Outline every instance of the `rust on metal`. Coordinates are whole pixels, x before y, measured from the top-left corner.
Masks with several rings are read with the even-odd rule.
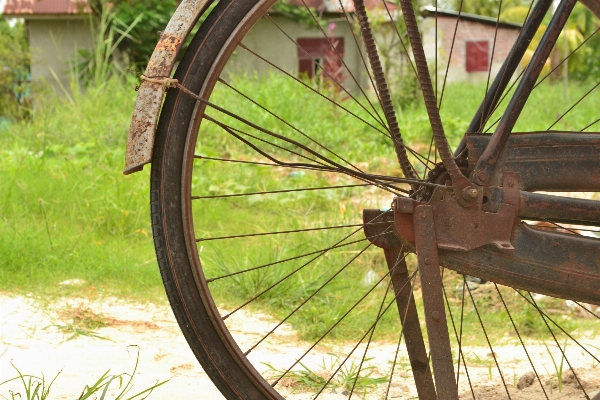
[[[363,0],[354,0],[354,2],[361,32],[366,49],[367,54],[373,73],[382,107],[390,132],[390,134],[400,166],[405,177],[414,179],[419,178],[409,160],[401,135],[392,101],[375,42],[366,12],[365,5]]]
[[[383,249],[395,294],[395,297],[405,342],[419,397],[423,400],[437,400],[434,383],[428,361],[428,357],[420,327],[419,318],[412,290],[411,281],[406,263],[402,253],[403,245],[394,233],[394,215],[391,210],[383,214],[380,210],[372,209],[367,209],[363,211],[364,232],[368,240],[375,245]]]
[[[502,185],[504,171],[513,171],[519,174],[519,189],[527,191],[598,191],[600,187],[600,164],[597,157],[600,152],[600,137],[599,133],[565,132],[533,132],[529,133],[513,133],[509,135],[502,151],[496,162],[496,168],[489,177],[488,184],[492,186],[498,186]],[[490,135],[476,134],[466,134],[466,143],[469,153],[468,161],[470,170],[474,169],[482,154],[490,143]]]
[[[415,243],[421,281],[421,285],[430,352],[437,392],[443,400],[458,400],[458,388],[456,382],[444,303],[443,288],[438,257],[438,245],[436,241],[436,231],[433,207],[426,205],[417,206],[413,215],[415,228]]]
[[[470,184],[469,180],[465,177],[455,161],[447,139],[444,130],[437,104],[437,100],[434,94],[430,75],[413,7],[412,0],[400,0],[401,7],[403,13],[417,71],[418,78],[426,107],[436,146],[436,148],[457,192],[461,192]],[[461,196],[457,196],[458,202],[464,207],[469,207],[473,205],[473,200]]]
[[[591,225],[596,226],[600,225],[600,202],[595,200],[573,198],[543,194],[539,193],[521,192],[520,195],[519,216],[531,220],[551,220],[555,222],[574,224]]]
[[[166,89],[165,85],[155,82],[143,81],[140,85],[129,131],[126,154],[124,175],[142,170],[144,165],[151,161],[154,139],[160,110]],[[177,56],[183,43],[198,19],[210,4],[211,0],[183,0],[164,31],[152,55],[145,72],[145,76],[152,78],[170,78]]]
[[[523,223],[519,223],[515,228],[511,243],[515,249],[511,251],[498,250],[495,246],[488,245],[466,252],[460,252],[440,249],[439,253],[440,263],[446,267],[463,274],[475,276],[504,285],[551,296],[600,305],[600,240],[573,234],[551,232],[535,229]]]
[[[500,199],[496,207],[489,209],[484,207],[487,203],[494,200],[487,197],[485,188],[473,186],[467,188],[466,193],[473,196],[473,207],[462,207],[457,198],[464,195],[465,191],[458,195],[455,194],[452,187],[440,187],[436,188],[430,200],[427,204],[433,208],[437,245],[441,249],[468,251],[489,244],[493,244],[502,249],[512,249],[511,240],[512,232],[517,219],[517,214],[520,201],[520,192],[518,188],[518,174],[505,174],[506,179],[511,181],[512,185],[507,184],[501,188],[497,188],[498,193],[494,195]],[[412,199],[404,197],[396,197],[394,209],[396,230],[402,237],[415,242],[415,223],[411,213],[418,203]]]

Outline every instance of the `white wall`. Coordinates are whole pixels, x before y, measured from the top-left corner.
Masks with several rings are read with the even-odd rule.
[[[28,20],[27,24],[32,58],[31,65],[31,71],[32,81],[39,81],[44,79],[60,92],[60,86],[51,71],[55,73],[64,87],[69,90],[69,62],[73,61],[75,50],[92,48],[92,36],[87,18],[85,19]]]

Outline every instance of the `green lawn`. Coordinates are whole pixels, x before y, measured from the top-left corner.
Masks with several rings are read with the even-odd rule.
[[[149,217],[149,170],[128,176],[121,175],[128,125],[135,99],[134,82],[122,83],[114,80],[102,88],[73,97],[73,102],[48,96],[39,99],[32,120],[0,127],[0,291],[56,296],[69,295],[87,296],[114,295],[145,301],[164,302],[164,296],[154,255]],[[288,321],[306,338],[318,336],[369,290],[363,281],[369,270],[381,278],[387,271],[381,251],[372,247],[352,261],[366,247],[365,241],[339,248],[315,262],[303,266],[309,257],[217,281],[210,286],[221,303],[231,309],[301,266],[302,270],[261,297],[254,307],[284,317],[347,262],[349,266]],[[333,191],[299,192],[292,194],[198,201],[194,205],[196,237],[203,238],[231,234],[359,223],[362,208],[389,206],[391,196],[364,188],[348,188]],[[234,78],[234,85],[308,134],[314,134],[343,158],[380,173],[399,174],[393,149],[386,138],[355,118],[287,82],[271,77],[268,81]],[[200,242],[199,249],[208,278],[315,251],[339,241],[354,228],[318,233]],[[196,162],[192,195],[208,195],[357,183],[346,177],[309,171],[291,175],[289,170],[202,161]],[[446,88],[441,113],[452,146],[458,143],[485,89],[484,85],[458,84]],[[517,127],[518,131],[545,129],[569,106],[564,100],[562,85],[545,85],[534,93]],[[204,124],[196,153],[214,157],[259,159],[256,153],[212,124]],[[334,337],[346,338],[366,330],[376,317],[387,288],[385,279],[333,333]],[[398,109],[399,123],[406,142],[426,153],[431,134],[422,104]],[[211,100],[241,114],[253,112],[253,122],[276,132],[290,132],[281,122],[233,94],[228,88],[220,84]],[[596,119],[599,96],[595,92],[554,129],[579,129]],[[501,337],[509,319],[487,294],[476,298],[483,310],[494,311],[486,324]],[[397,319],[394,308],[385,314],[377,334],[385,338],[395,336]],[[449,298],[456,313],[461,303],[458,293],[452,289],[460,280],[449,272]],[[367,123],[377,123],[351,100],[339,101]],[[525,311],[519,316],[534,334],[544,329]],[[246,129],[241,123],[211,110],[210,115],[240,129]],[[586,92],[587,86],[573,85],[569,95],[574,99]],[[83,286],[66,287],[59,282],[75,278],[87,281]],[[268,150],[283,160],[291,155],[272,146]],[[479,324],[473,312],[466,316],[468,323]],[[307,144],[311,141],[297,134],[293,139]],[[348,240],[363,239],[361,231]],[[389,291],[385,305],[394,299]]]

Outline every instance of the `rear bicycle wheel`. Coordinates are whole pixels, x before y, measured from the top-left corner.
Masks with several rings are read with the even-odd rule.
[[[420,185],[418,178],[402,183],[392,142],[393,133],[383,107],[371,92],[360,93],[360,87],[371,80],[364,60],[362,76],[343,63],[339,43],[311,54],[305,50],[312,44],[322,46],[324,42],[292,43],[301,60],[309,62],[314,81],[296,79],[278,59],[279,46],[263,55],[244,38],[252,26],[266,25],[284,42],[291,40],[278,17],[262,18],[273,2],[220,1],[203,24],[181,62],[175,77],[187,88],[212,104],[197,100],[180,91],[170,90],[161,115],[152,163],[152,219],[158,260],[169,299],[188,342],[210,377],[227,398],[274,398],[341,393],[378,396],[431,396],[424,387],[432,387],[427,355],[420,366],[399,345],[408,338],[397,320],[416,313],[411,286],[418,286],[414,260],[403,270],[405,248],[382,254],[377,239],[390,237],[383,210],[361,219],[361,209],[389,207],[393,197]],[[491,309],[504,315],[502,332],[513,320],[510,310],[517,306],[506,299],[508,289],[495,286],[479,287],[480,297],[467,283],[454,290],[463,279],[445,270],[446,296],[452,341],[464,347],[466,339],[477,342],[489,336],[484,321],[490,301],[504,306]],[[470,356],[459,349],[458,372],[462,392],[475,395],[478,383],[486,380],[487,360],[509,394],[505,367],[493,357],[480,356],[481,346]],[[427,139],[410,152],[418,177],[427,173],[438,182],[444,174]],[[511,296],[522,299],[539,325],[553,332],[552,316],[525,292],[511,291]],[[248,58],[270,66],[272,75],[240,78],[235,69]],[[385,228],[370,235],[373,244],[362,233],[365,223]],[[472,322],[463,330],[465,307],[470,301]],[[344,53],[348,56],[350,37],[346,36]],[[519,339],[519,329],[517,321],[513,325]],[[271,99],[284,97],[285,104]],[[413,371],[423,372],[416,380]],[[346,85],[341,82],[345,69]]]

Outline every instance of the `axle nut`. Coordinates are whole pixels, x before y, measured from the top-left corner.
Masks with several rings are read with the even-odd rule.
[[[478,192],[476,188],[473,188],[469,186],[470,187],[466,187],[463,191],[463,196],[466,200],[470,200],[474,199],[478,197]]]

